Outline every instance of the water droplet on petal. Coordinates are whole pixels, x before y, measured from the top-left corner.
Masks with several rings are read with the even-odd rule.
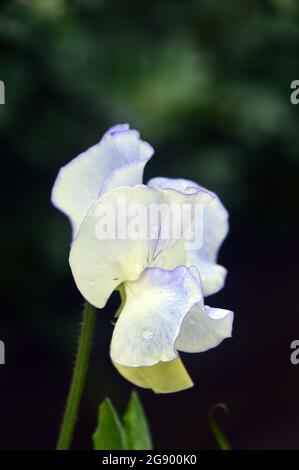
[[[143,338],[148,340],[153,338],[154,334],[152,330],[146,329],[142,332],[142,336]]]
[[[169,361],[169,358],[167,354],[162,353],[160,357],[160,361],[167,362]]]

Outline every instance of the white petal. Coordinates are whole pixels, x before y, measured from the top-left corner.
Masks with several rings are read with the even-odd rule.
[[[189,188],[199,188],[198,184],[190,180],[178,178],[155,177],[155,178],[150,179],[147,184],[149,187],[153,187],[163,189],[175,189],[181,192],[186,193]]]
[[[211,200],[211,196],[201,191],[193,195],[185,195],[175,190],[162,190],[149,188],[143,185],[138,185],[134,187],[120,187],[106,193],[93,204],[87,216],[81,225],[79,232],[73,243],[70,254],[70,263],[75,280],[79,290],[88,301],[99,308],[103,307],[114,289],[123,282],[136,280],[145,268],[151,266],[158,266],[165,269],[172,269],[187,262],[183,236],[180,240],[173,237],[171,231],[169,239],[161,238],[161,218],[157,222],[156,230],[157,236],[153,240],[148,237],[134,239],[126,236],[121,240],[118,229],[121,225],[118,216],[129,212],[132,207],[138,206],[148,212],[152,205],[180,208],[184,204],[188,203],[192,205],[201,204],[208,204]],[[112,214],[116,214],[115,223],[112,219],[112,229],[115,229],[115,237],[100,237],[98,228],[101,221],[100,209],[112,208]],[[125,203],[126,210],[122,207]]]
[[[126,303],[123,309],[114,329],[111,345],[111,357],[114,363],[129,367],[151,366],[160,362],[168,362],[177,358],[177,353],[174,345],[180,331],[182,322],[185,316],[194,305],[202,300],[200,285],[186,267],[182,266],[170,271],[157,268],[149,268],[145,270],[137,281],[125,283],[126,297]]]
[[[200,272],[201,283],[204,296],[212,295],[220,291],[224,287],[225,281],[227,275],[227,271],[224,267],[220,265],[215,263],[207,262],[199,256],[196,251],[189,251],[187,254],[187,259],[186,266],[196,265]]]
[[[228,222],[228,215],[227,211],[216,194],[211,192],[214,196],[213,201],[205,207],[203,225],[203,245],[199,250],[193,251],[188,251],[187,256],[187,266],[196,265],[199,269],[201,277],[203,291],[205,296],[213,294],[219,291],[224,285],[227,272],[225,268],[217,264],[217,260],[218,252],[228,232],[229,227]],[[182,179],[158,178],[153,178],[148,183],[149,187],[172,188],[187,194],[190,194],[194,189],[203,188],[193,181]]]
[[[180,351],[193,353],[198,352],[202,352],[217,346],[226,338],[231,337],[233,320],[234,315],[232,311],[222,309],[214,308],[208,306],[204,306],[203,303],[196,304],[185,317],[182,324],[180,332],[175,344],[175,347]]]
[[[154,152],[149,144],[140,140],[139,133],[135,130],[130,130],[127,124],[115,126],[107,131],[98,143],[84,152],[60,169],[52,190],[52,203],[70,218],[75,236],[93,201],[98,198],[100,194],[118,185],[134,185],[142,182],[144,166]]]

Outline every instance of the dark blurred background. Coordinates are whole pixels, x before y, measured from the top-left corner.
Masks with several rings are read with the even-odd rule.
[[[225,402],[230,410],[230,417],[219,416],[219,421],[235,449],[299,449],[299,368],[290,364],[290,342],[299,338],[298,285],[298,209],[299,197],[298,118],[299,108],[290,103],[290,83],[299,77],[299,6],[297,0],[192,0],[178,1],[30,0],[2,1],[0,9],[0,78],[6,84],[6,104],[0,106],[1,202],[1,304],[0,339],[6,343],[6,366],[0,366],[0,449],[54,448],[72,369],[83,300],[75,287],[68,264],[68,257],[71,232],[68,220],[50,205],[50,192],[59,167],[96,142],[107,128],[115,123],[130,122],[157,151],[146,169],[145,180],[157,175],[190,178],[218,193],[231,213],[231,230],[221,252],[220,260],[229,270],[226,289],[209,299],[209,304],[235,310],[234,338],[204,354],[184,355],[184,361],[197,385],[189,391],[163,397],[140,389],[140,395],[150,421],[155,447],[159,449],[212,449],[217,447],[207,423],[207,411],[214,402]],[[106,396],[110,396],[119,411],[123,412],[132,386],[120,377],[110,362],[108,350],[113,327],[111,323],[119,298],[113,297],[103,311],[99,311],[91,364],[74,443],[74,448],[90,448],[99,402]]]

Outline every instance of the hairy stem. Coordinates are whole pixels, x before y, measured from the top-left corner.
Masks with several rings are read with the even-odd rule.
[[[76,356],[75,364],[72,377],[68,396],[62,423],[58,440],[56,450],[69,450],[70,448],[76,423],[79,408],[84,387],[86,379],[88,365],[92,341],[95,319],[96,309],[86,301],[83,312],[83,317]]]

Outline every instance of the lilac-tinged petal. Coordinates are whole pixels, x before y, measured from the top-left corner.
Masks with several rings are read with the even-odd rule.
[[[182,266],[170,271],[158,268],[147,268],[136,281],[125,283],[126,302],[114,329],[111,345],[111,357],[114,363],[128,367],[152,366],[161,362],[172,361],[178,357],[175,348],[175,342],[179,334],[184,317],[196,303],[202,301],[202,296],[200,285],[186,267]]]
[[[204,208],[203,229],[203,243],[201,248],[197,250],[187,252],[187,266],[196,265],[200,272],[203,291],[205,296],[213,294],[219,291],[224,285],[227,272],[225,268],[217,264],[217,260],[218,252],[228,232],[229,227],[228,222],[228,213],[218,197],[213,192],[214,200]],[[151,187],[157,187],[162,189],[171,188],[186,194],[189,194],[199,189],[204,189],[196,183],[190,180],[165,178],[158,177],[150,180],[147,184]]]
[[[147,143],[141,140],[139,133],[135,130],[130,130],[128,124],[122,124],[113,127],[107,131],[98,143],[82,153],[60,169],[52,190],[52,203],[70,218],[73,229],[74,238],[93,201],[106,191],[118,185],[134,185],[142,182],[144,166],[154,153],[152,147]]]
[[[199,303],[193,307],[183,320],[180,332],[175,344],[177,350],[192,353],[199,353],[218,346],[225,338],[231,337],[232,333],[232,328],[234,315],[232,311],[216,308],[212,308],[208,306],[204,306],[203,303]]]

